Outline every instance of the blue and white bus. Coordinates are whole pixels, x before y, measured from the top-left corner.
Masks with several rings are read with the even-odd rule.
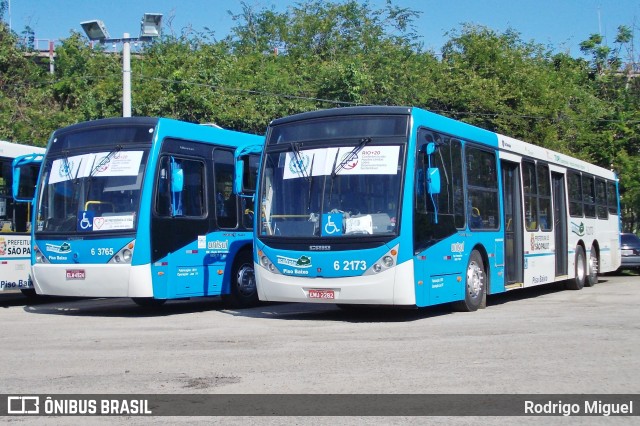
[[[274,120],[267,130],[256,203],[258,212],[254,248],[258,292],[260,300],[355,304],[372,304],[421,307],[455,301],[460,310],[473,311],[485,305],[486,295],[563,280],[573,290],[596,284],[598,273],[616,270],[620,264],[619,230],[620,226],[616,175],[612,172],[574,158],[416,108],[400,107],[351,107],[305,113]]]
[[[47,295],[94,297],[129,297],[141,305],[159,305],[168,299],[223,295],[233,306],[248,306],[257,302],[252,256],[252,234],[253,214],[249,199],[235,195],[236,166],[238,153],[242,152],[246,163],[244,178],[247,187],[255,177],[264,137],[163,118],[134,117],[105,119],[81,123],[57,130],[51,136],[39,179],[34,208],[32,275],[37,293]]]
[[[44,148],[4,141],[0,141],[0,291],[19,290],[28,297],[34,294],[33,286],[30,275],[31,239],[30,234],[31,222],[30,218],[31,204],[19,202],[14,198],[13,189],[13,161],[28,158],[35,160],[23,167],[24,184],[31,187],[33,193]]]

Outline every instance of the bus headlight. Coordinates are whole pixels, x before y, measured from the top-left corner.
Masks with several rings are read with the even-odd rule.
[[[272,273],[276,274],[280,274],[280,273],[273,263],[271,262],[269,258],[260,251],[258,254],[260,261],[261,266],[263,267]]]
[[[377,274],[394,267],[396,265],[398,250],[398,246],[396,246],[388,252],[372,265],[363,275],[370,275]]]
[[[133,251],[135,244],[135,240],[133,240],[120,250],[109,260],[108,264],[130,264],[132,260]]]
[[[34,246],[35,257],[35,261],[37,264],[50,263],[46,257],[39,249],[37,246]]]

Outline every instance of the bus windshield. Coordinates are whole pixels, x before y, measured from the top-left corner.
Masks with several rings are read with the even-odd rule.
[[[262,236],[337,238],[352,236],[362,237],[367,236],[396,235],[401,189],[404,145],[378,142],[369,137],[336,146],[301,150],[299,145],[293,142],[283,151],[265,153],[265,165],[261,183],[260,218],[259,231]]]
[[[141,187],[148,151],[143,149],[124,149],[118,144],[110,151],[86,152],[69,156],[59,155],[48,158],[43,170],[42,181],[37,206],[37,221],[36,232],[51,233],[87,233],[101,231],[131,231],[135,229],[137,212],[139,207]]]

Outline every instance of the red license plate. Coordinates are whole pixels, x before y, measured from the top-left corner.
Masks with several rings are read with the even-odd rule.
[[[85,270],[81,269],[76,269],[72,270],[66,270],[66,279],[69,280],[84,280],[85,278]]]
[[[334,290],[309,290],[308,295],[309,298],[326,299],[335,299],[335,295]]]

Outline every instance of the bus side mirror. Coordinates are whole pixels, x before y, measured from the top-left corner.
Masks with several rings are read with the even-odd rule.
[[[44,157],[42,154],[29,154],[14,158],[12,165],[12,195],[15,201],[20,202],[32,202],[35,195],[38,171]]]
[[[241,147],[237,149],[234,155],[235,163],[235,172],[233,186],[233,194],[243,197],[252,198],[256,192],[257,178],[257,170],[259,159],[263,149],[263,145],[256,145],[255,144]]]
[[[430,167],[428,170],[427,176],[428,190],[429,194],[439,194],[441,189],[440,171],[438,168]]]

